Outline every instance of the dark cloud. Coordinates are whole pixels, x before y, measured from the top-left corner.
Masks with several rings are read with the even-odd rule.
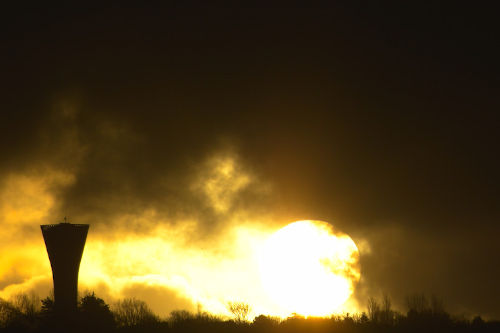
[[[471,226],[465,230],[451,228],[444,231],[437,229],[433,232],[413,230],[403,224],[369,230],[370,249],[368,253],[361,251],[362,279],[355,296],[363,303],[370,296],[380,297],[385,293],[389,295],[400,295],[392,298],[395,305],[403,309],[405,308],[405,300],[404,296],[425,291],[429,297],[435,295],[443,300],[449,312],[469,315],[480,313],[487,316],[495,317],[499,310],[495,300],[498,296],[498,289],[494,278],[500,274],[498,267],[492,261],[495,251],[493,243],[487,241],[489,232],[494,232],[495,227],[491,226],[478,229]]]
[[[226,8],[180,6],[173,8],[103,8],[15,9],[5,22],[9,29],[3,47],[2,112],[0,150],[2,175],[44,166],[65,170],[76,176],[73,184],[57,188],[59,206],[54,214],[105,225],[118,215],[155,209],[165,216],[198,216],[205,231],[215,231],[227,220],[206,207],[206,202],[188,186],[204,161],[229,146],[244,167],[262,182],[273,186],[272,196],[249,188],[234,205],[240,209],[275,214],[281,221],[308,218],[330,221],[338,228],[371,244],[371,253],[361,258],[367,292],[382,290],[399,300],[412,291],[436,292],[456,310],[500,316],[493,300],[498,299],[500,273],[493,263],[498,256],[499,180],[497,96],[494,81],[499,71],[489,9],[417,5],[380,6],[354,4],[332,8]]]

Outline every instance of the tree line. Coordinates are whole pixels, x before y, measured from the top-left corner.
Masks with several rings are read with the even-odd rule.
[[[0,299],[0,333],[21,332],[35,333],[42,332],[90,332],[94,333],[105,332],[139,332],[143,333],[154,332],[208,332],[229,333],[234,332],[251,333],[255,332],[274,333],[295,333],[304,332],[319,333],[336,332],[340,333],[419,332],[500,332],[500,321],[486,321],[478,316],[472,319],[450,315],[445,309],[442,301],[434,296],[428,297],[423,294],[414,294],[406,298],[407,313],[395,311],[392,307],[390,298],[386,295],[380,300],[370,297],[367,304],[367,311],[353,314],[334,315],[320,318],[305,317],[295,314],[285,319],[263,315],[256,316],[252,321],[248,320],[250,306],[243,302],[228,302],[227,307],[233,317],[229,319],[203,312],[193,313],[183,310],[172,311],[168,317],[162,319],[152,311],[145,302],[134,298],[123,299],[110,305],[92,292],[80,297],[76,314],[62,316],[54,311],[54,302],[52,296],[41,299],[35,294],[19,294],[8,300]]]

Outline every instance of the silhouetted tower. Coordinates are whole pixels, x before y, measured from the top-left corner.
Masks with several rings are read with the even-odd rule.
[[[80,263],[87,236],[89,225],[81,224],[72,224],[66,223],[45,225],[41,225],[42,232],[52,269],[54,288],[54,292],[55,310],[60,313],[65,312],[72,312],[76,311],[77,305],[77,299],[78,277]]]

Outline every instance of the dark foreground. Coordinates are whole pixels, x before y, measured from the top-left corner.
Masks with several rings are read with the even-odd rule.
[[[40,301],[33,296],[21,295],[13,301],[0,300],[0,333],[9,332],[88,332],[96,333],[103,332],[211,332],[224,333],[236,332],[247,333],[256,332],[283,333],[306,332],[352,332],[466,332],[500,332],[500,321],[485,321],[479,317],[471,319],[451,316],[441,308],[420,302],[411,307],[405,315],[391,310],[389,306],[381,306],[372,299],[369,303],[368,313],[333,316],[329,318],[306,318],[296,315],[283,320],[263,315],[258,316],[252,321],[247,321],[248,307],[232,309],[234,319],[228,320],[205,313],[192,314],[186,311],[173,311],[168,318],[161,319],[152,312],[143,301],[128,299],[119,302],[111,309],[104,301],[93,294],[81,298],[77,311],[72,313],[58,314],[53,311],[53,302],[49,297],[41,301],[41,306],[36,306]]]

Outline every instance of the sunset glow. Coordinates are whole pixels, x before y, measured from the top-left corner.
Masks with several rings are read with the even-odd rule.
[[[278,231],[270,237],[262,254],[261,265],[261,274],[264,286],[275,301],[286,312],[304,315],[324,316],[339,311],[340,306],[346,301],[353,292],[354,286],[360,277],[358,262],[358,249],[349,236],[340,234],[335,234],[332,227],[327,223],[319,221],[307,221],[291,223]]]
[[[355,244],[348,236],[334,231],[328,223],[316,221],[299,221],[280,228],[278,222],[265,214],[258,216],[247,210],[236,209],[240,192],[249,188],[266,194],[267,188],[259,183],[255,176],[248,172],[233,154],[225,152],[210,157],[197,174],[192,176],[191,191],[203,194],[208,209],[227,221],[227,226],[208,237],[200,237],[200,222],[196,219],[169,219],[153,208],[134,214],[115,215],[112,229],[91,224],[80,267],[79,286],[80,293],[92,290],[111,303],[126,297],[135,297],[146,301],[156,313],[164,317],[174,310],[203,311],[229,317],[227,302],[244,302],[252,308],[249,318],[261,314],[286,317],[293,313],[322,316],[345,310],[344,303],[350,296],[359,277],[358,252]],[[21,292],[34,292],[44,297],[52,288],[51,270],[39,225],[54,222],[50,212],[58,205],[54,190],[70,185],[75,177],[49,169],[42,177],[37,173],[12,175],[1,189],[0,196],[4,199],[0,211],[4,226],[1,233],[5,241],[0,247],[5,252],[0,268],[0,273],[4,279],[0,289],[0,298],[9,299]],[[23,229],[26,236],[23,241],[16,237]]]
[[[13,332],[269,333],[488,332],[500,332],[500,153],[500,101],[495,84],[499,75],[496,7],[485,4],[393,1],[389,2],[291,1],[282,6],[269,2],[246,4],[199,1],[125,2],[95,5],[68,0],[64,6],[35,5],[27,1],[11,1],[2,20],[2,89],[0,127],[0,333]]]

